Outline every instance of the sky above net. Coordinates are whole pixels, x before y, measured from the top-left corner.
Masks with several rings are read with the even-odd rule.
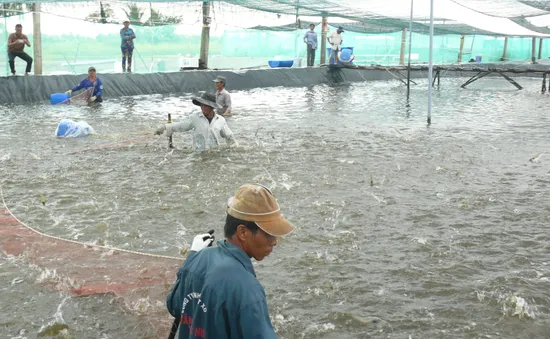
[[[342,18],[352,21],[369,22],[369,20],[378,19],[377,25],[381,19],[388,19],[388,27],[392,24],[392,19],[409,20],[411,13],[411,1],[413,5],[413,21],[429,25],[430,9],[430,0],[349,0],[345,1],[315,0],[232,0],[224,2],[215,1],[213,17],[213,34],[217,34],[217,30],[230,28],[247,28],[257,26],[275,26],[286,25],[296,21],[297,16],[304,21],[314,21],[325,13],[329,18],[329,22],[343,22]],[[437,24],[460,26],[465,25],[483,32],[492,32],[496,34],[510,36],[535,36],[546,37],[550,36],[527,28],[511,20],[521,16],[534,26],[546,28],[550,21],[550,4],[544,1],[514,0],[436,0],[434,7],[434,16]],[[201,2],[171,2],[139,1],[140,6],[148,7],[151,2],[154,8],[164,8],[171,14],[183,17],[182,26],[186,27],[180,31],[194,34],[201,30]],[[49,11],[57,15],[82,21],[91,8],[99,6],[97,2],[75,2],[71,1],[57,2],[46,0],[44,7],[56,7],[60,6],[61,10]],[[43,21],[43,29],[47,24],[46,30],[54,31],[55,26],[67,27],[66,22]],[[110,4],[114,9],[130,4],[127,2],[106,0],[103,4]],[[0,4],[14,1],[0,0]],[[472,33],[471,28],[463,33]],[[120,15],[120,21],[124,18]]]

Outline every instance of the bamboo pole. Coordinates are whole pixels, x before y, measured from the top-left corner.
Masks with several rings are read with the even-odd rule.
[[[463,51],[465,39],[465,35],[462,35],[460,39],[460,49],[459,51],[458,58],[457,62],[460,63],[462,62],[463,55]]]

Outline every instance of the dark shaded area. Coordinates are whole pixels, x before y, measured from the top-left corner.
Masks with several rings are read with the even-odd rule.
[[[242,71],[216,71],[212,70],[198,71],[185,71],[169,73],[135,74],[128,75],[120,74],[97,74],[104,82],[103,99],[115,97],[154,94],[185,93],[194,93],[200,91],[213,91],[214,85],[212,81],[218,74],[226,77],[228,90],[244,90],[254,88],[274,87],[278,86],[291,87],[298,87],[321,84],[336,85],[340,83],[364,81],[369,80],[387,80],[393,77],[383,69],[379,70],[364,68],[359,69],[333,68],[322,67],[316,68],[258,69]],[[65,92],[80,82],[87,75],[54,75],[56,76],[0,77],[0,104],[22,104],[49,101],[50,94]]]

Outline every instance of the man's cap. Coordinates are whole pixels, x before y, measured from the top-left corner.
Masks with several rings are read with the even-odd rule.
[[[123,24],[126,23],[130,23],[130,21],[129,20],[125,20],[124,19]]]
[[[88,73],[90,71],[96,71],[96,68],[94,66],[90,66],[88,69]]]
[[[339,26],[337,30],[343,32],[344,32],[344,28],[341,26]]]
[[[211,107],[215,109],[221,109],[221,108],[216,102],[216,98],[214,94],[206,92],[201,92],[200,96],[192,97],[192,101],[194,105],[201,106],[199,105],[204,104]]]
[[[265,232],[273,236],[282,236],[294,231],[294,226],[288,221],[284,217],[281,213],[279,205],[276,199],[269,189],[262,185],[254,184],[246,184],[239,187],[234,196],[228,199],[227,208],[227,213],[233,217],[241,220],[254,222]]]
[[[222,76],[217,76],[216,79],[212,80],[217,83],[218,82],[223,82],[225,85],[226,81],[226,78]]]

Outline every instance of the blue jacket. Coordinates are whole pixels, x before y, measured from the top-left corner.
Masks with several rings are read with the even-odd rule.
[[[127,45],[132,47],[134,46],[133,39],[137,38],[136,37],[134,32],[133,29],[129,28],[127,30],[123,28],[123,29],[120,30],[121,42],[121,46],[125,46]]]
[[[94,82],[93,82],[86,78],[79,83],[78,85],[73,88],[72,89],[72,93],[81,89],[87,89],[93,87],[94,89],[92,95],[93,96],[100,97],[102,96],[102,92],[103,86],[102,81],[98,76]]]
[[[269,317],[265,292],[256,277],[251,260],[243,250],[236,246],[225,241],[218,241],[218,246],[204,249],[198,252],[192,252],[177,273],[177,280],[167,298],[167,307],[171,315],[180,319],[179,332],[179,339],[196,338],[209,338],[214,339],[225,338],[246,339],[251,338],[266,339],[277,338]]]

